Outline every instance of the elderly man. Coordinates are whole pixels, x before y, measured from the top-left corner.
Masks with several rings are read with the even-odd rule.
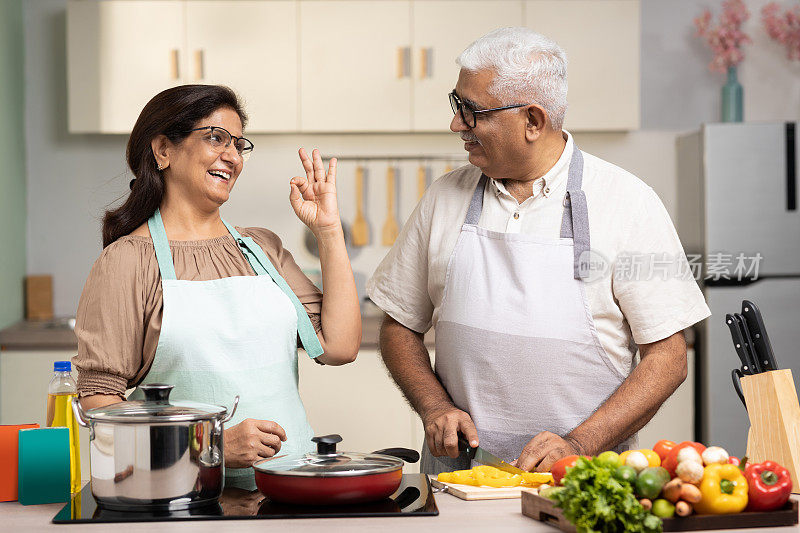
[[[457,60],[461,70],[450,100],[455,115],[449,128],[461,136],[471,164],[444,175],[431,186],[403,228],[399,238],[368,283],[369,297],[386,312],[381,331],[381,354],[391,374],[424,423],[423,472],[431,473],[469,467],[469,459],[458,451],[458,434],[526,470],[547,471],[556,460],[571,454],[594,454],[609,449],[625,449],[635,445],[635,436],[688,374],[683,330],[710,314],[699,288],[687,270],[686,257],[667,212],[652,189],[630,173],[580,150],[562,126],[567,106],[567,61],[563,50],[552,41],[526,28],[504,28],[490,33],[470,45]],[[432,325],[436,331],[435,372],[422,339]],[[637,347],[642,361],[635,366]],[[661,275],[653,268],[657,259]]]

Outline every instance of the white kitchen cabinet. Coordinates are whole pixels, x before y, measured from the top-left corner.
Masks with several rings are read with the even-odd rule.
[[[410,2],[389,0],[363,1],[355,0],[327,1],[301,0],[300,5],[300,44],[301,68],[300,99],[301,129],[306,132],[409,131],[411,127],[411,90],[412,82],[411,53]]]
[[[299,355],[300,392],[311,425],[316,435],[339,433],[343,439],[340,450],[367,452],[390,447],[406,447],[420,451],[424,441],[424,431],[418,415],[411,409],[386,369],[377,350],[362,350],[354,363],[336,367],[315,364],[302,350]],[[419,465],[406,465],[405,472],[419,472]]]
[[[223,84],[232,87],[245,101],[246,109],[251,118],[247,132],[296,131],[298,127],[297,76],[297,8],[295,0],[247,1],[193,1],[70,0],[67,10],[67,51],[69,131],[75,133],[129,133],[145,104],[160,91],[176,85],[191,83]]]
[[[522,1],[500,0],[496,1],[476,0],[459,1],[449,0],[415,0],[413,4],[413,104],[412,127],[414,131],[448,131],[453,115],[447,96],[454,88],[460,71],[455,61],[459,54],[476,39],[497,28],[522,25]]]
[[[37,423],[42,427],[46,427],[46,409],[49,382],[53,375],[53,362],[58,361],[70,361],[76,351],[46,350],[2,350],[0,354],[0,424],[18,424]],[[81,457],[81,478],[86,481],[90,478],[89,447],[89,430],[79,426]],[[73,367],[72,375],[77,381],[77,370]]]
[[[69,131],[73,133],[129,133],[142,108],[155,94],[169,87],[183,82],[186,59],[184,49],[184,3],[178,0],[139,2],[128,0],[118,0],[102,2],[72,0],[67,5],[67,62]]]
[[[553,39],[566,51],[569,63],[568,72],[569,87],[568,98],[569,105],[564,127],[572,131],[610,131],[638,129],[640,122],[640,0],[528,0],[526,4],[525,25]]]
[[[296,3],[292,0],[252,1],[215,1],[193,0],[188,2],[186,20],[187,52],[189,59],[188,77],[192,83],[222,84],[233,88],[243,97],[249,120],[246,132],[285,132],[298,130],[298,91],[297,14]]]

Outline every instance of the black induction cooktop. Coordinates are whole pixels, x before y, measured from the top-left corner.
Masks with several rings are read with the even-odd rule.
[[[224,489],[218,503],[203,507],[170,511],[123,511],[108,509],[95,501],[88,484],[52,519],[55,524],[126,522],[145,522],[187,520],[265,519],[364,517],[435,516],[439,514],[428,477],[423,474],[405,474],[397,491],[390,497],[380,501],[364,504],[329,506],[302,506],[277,503],[264,498],[259,492],[233,488]]]

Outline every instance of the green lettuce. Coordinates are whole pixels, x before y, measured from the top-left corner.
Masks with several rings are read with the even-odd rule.
[[[585,458],[579,458],[574,467],[570,468],[563,480],[564,488],[552,496],[556,503],[556,507],[562,508],[565,516],[576,528],[579,533],[599,532],[604,533],[637,532],[649,533],[662,531],[662,520],[644,509],[635,496],[633,488],[630,483],[616,479],[613,474],[613,468]]]

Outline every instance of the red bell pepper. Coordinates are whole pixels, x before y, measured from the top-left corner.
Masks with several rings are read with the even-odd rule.
[[[766,461],[759,464],[751,463],[746,465],[745,476],[749,486],[747,511],[768,511],[780,508],[788,501],[792,488],[792,482],[791,477],[787,469],[772,461]]]

